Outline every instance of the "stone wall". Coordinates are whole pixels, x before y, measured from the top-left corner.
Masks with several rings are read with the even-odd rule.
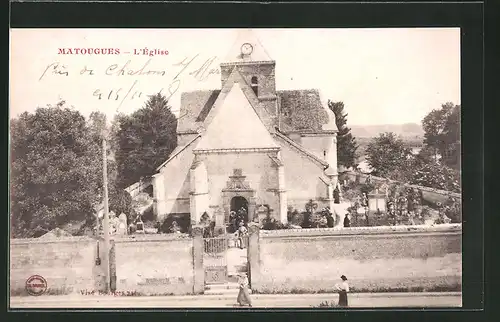
[[[102,284],[104,276],[102,266],[95,266],[97,251],[97,240],[88,238],[71,237],[69,238],[55,238],[50,240],[34,239],[12,239],[10,245],[10,289],[12,295],[26,295],[25,288],[25,282],[31,275],[41,275],[47,280],[48,294],[67,294],[103,290]],[[136,235],[115,239],[116,279],[117,284],[116,291],[121,292],[131,291],[146,294],[192,294],[194,290],[193,238],[186,235],[168,234],[170,235]],[[99,248],[101,260],[105,252],[102,241]]]
[[[73,293],[82,290],[95,288],[95,276],[100,274],[99,267],[95,266],[95,261],[97,249],[95,240],[89,238],[69,237],[50,240],[34,239],[13,239],[10,243],[10,286],[11,294],[18,295],[24,294],[25,290],[25,283],[28,278],[33,275],[42,275],[47,281],[48,292],[53,294],[62,293]]]
[[[146,294],[191,294],[193,291],[193,240],[189,236],[169,234],[170,235],[142,236],[135,236],[135,238],[125,238],[115,240],[116,254],[116,263],[117,291],[134,291]]]
[[[461,225],[444,225],[433,227],[374,227],[342,229],[324,229],[259,231],[258,253],[259,263],[251,263],[252,272],[257,266],[258,274],[253,274],[252,288],[259,292],[319,292],[332,291],[335,283],[338,283],[342,274],[347,276],[353,290],[372,291],[413,289],[430,290],[440,287],[445,288],[460,288],[462,272],[461,229]]]

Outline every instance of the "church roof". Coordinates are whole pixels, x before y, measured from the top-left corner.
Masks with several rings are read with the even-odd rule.
[[[187,132],[196,132],[196,129],[201,125],[217,98],[221,90],[206,90],[204,91],[195,91],[182,93],[181,98],[181,103],[178,121],[177,130],[178,133]]]
[[[332,118],[322,103],[319,95],[319,91],[315,89],[309,89],[305,90],[288,90],[276,91],[280,102],[281,120],[281,129],[284,133],[296,131],[306,132],[331,131],[336,131],[333,112],[333,125]],[[220,93],[220,90],[208,90],[182,93],[181,104],[177,132],[195,132],[200,127],[212,108]]]
[[[337,131],[336,127],[331,126],[331,119],[326,108],[323,106],[318,89],[305,89],[303,90],[285,90],[277,92],[280,102],[282,122],[290,127],[292,131],[317,132],[324,130]]]
[[[171,161],[174,158],[183,151],[189,146],[197,140],[200,136],[201,135],[198,135],[195,137],[186,144],[182,146],[177,146],[172,152],[169,156],[169,158],[159,166],[158,166],[156,170],[158,171]]]
[[[295,142],[283,134],[278,131],[276,131],[274,135],[275,135],[275,137],[280,139],[296,149],[296,150],[317,163],[325,167],[328,167],[329,165],[327,162],[322,160],[307,150],[301,145]]]
[[[242,88],[243,84],[236,82],[231,84],[227,83],[228,91],[224,87],[223,92],[215,104],[215,108],[211,110],[207,116],[211,118],[206,130],[194,151],[241,149],[276,149],[278,146],[261,120]]]

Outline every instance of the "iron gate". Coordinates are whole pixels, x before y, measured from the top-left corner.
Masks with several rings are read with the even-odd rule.
[[[224,235],[219,237],[204,238],[204,250],[203,259],[205,274],[205,284],[222,284],[228,281],[228,270],[227,249],[235,247],[248,248],[248,237],[246,236],[239,238],[233,235]]]
[[[228,278],[227,251],[229,244],[230,239],[225,236],[218,236],[220,237],[204,238],[204,253],[203,260],[205,271],[205,284],[212,284],[225,283]]]

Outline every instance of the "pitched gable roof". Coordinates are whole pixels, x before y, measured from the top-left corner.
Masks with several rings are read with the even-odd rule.
[[[214,109],[211,110],[206,120],[207,128],[194,151],[217,151],[237,149],[278,149],[279,147],[274,141],[271,135],[262,122],[242,88],[246,85],[239,82],[233,82],[227,94],[224,88],[216,103]]]
[[[293,129],[292,131],[308,131],[315,132],[325,130],[331,130],[336,131],[336,127],[333,127],[331,123],[331,118],[326,108],[322,104],[320,95],[318,89],[310,89],[306,90],[287,90],[277,91],[280,103],[281,119],[281,123],[286,125]]]
[[[212,119],[217,112],[218,106],[223,103],[225,99],[228,94],[232,89],[234,84],[239,84],[240,89],[244,94],[251,107],[252,107],[259,117],[261,121],[268,129],[272,129],[272,122],[274,117],[260,104],[259,100],[249,84],[247,83],[245,79],[241,74],[238,67],[234,67],[231,73],[225,82],[217,98],[208,112],[208,115],[204,119],[204,124],[207,125],[211,123]]]
[[[183,92],[181,96],[181,103],[177,127],[177,133],[188,132],[195,132],[198,127],[202,124],[204,119],[212,107],[220,92],[220,90],[208,90],[204,91]]]
[[[329,165],[327,162],[322,160],[309,151],[299,144],[295,142],[283,134],[278,131],[277,130],[274,134],[275,137],[285,142],[294,148],[299,152],[305,156],[311,159],[311,160],[324,167],[328,167]]]
[[[277,95],[280,103],[280,130],[285,133],[297,131],[304,132],[337,131],[335,124],[335,115],[328,108],[323,106],[318,90],[314,89],[307,90],[285,90],[277,91]],[[181,105],[180,114],[178,122],[177,132],[195,132],[203,123],[213,107],[222,90],[208,90],[183,93],[181,97]],[[248,88],[244,88],[244,92],[252,101],[254,106],[258,104],[258,99],[252,91],[250,85]],[[246,83],[236,67],[232,73],[240,74],[232,76],[240,82]],[[273,118],[270,111],[265,111],[266,115],[261,115],[261,119]]]
[[[166,165],[174,158],[192,144],[200,138],[200,135],[197,135],[196,137],[191,140],[186,144],[182,146],[178,146],[173,150],[168,159],[155,169],[158,171],[160,170]]]

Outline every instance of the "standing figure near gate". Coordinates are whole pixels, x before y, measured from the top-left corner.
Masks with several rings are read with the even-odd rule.
[[[252,307],[252,302],[249,293],[249,281],[246,273],[242,273],[239,277],[239,282],[238,280],[239,287],[239,291],[237,299],[237,304],[238,302],[239,306],[244,306],[249,305],[247,306]]]
[[[238,245],[240,249],[244,249],[244,242],[243,238],[248,235],[248,231],[246,227],[245,226],[243,221],[240,221],[238,231]]]

